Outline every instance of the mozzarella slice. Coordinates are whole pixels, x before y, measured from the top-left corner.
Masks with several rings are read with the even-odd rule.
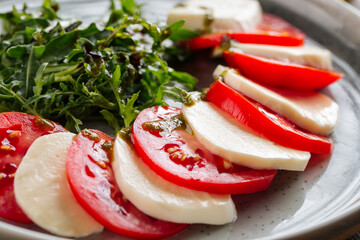
[[[175,6],[169,13],[167,23],[171,24],[180,20],[185,20],[185,24],[184,27],[191,30],[202,32],[207,32],[246,31],[250,31],[261,21],[262,15],[261,7],[258,1],[252,0],[243,0],[239,1],[229,0],[190,0]]]
[[[193,190],[176,185],[165,180],[152,171],[139,157],[132,147],[120,137],[115,139],[113,160],[112,164],[117,183],[125,196],[139,209],[148,215],[158,219],[179,223],[189,223],[224,224],[235,221],[236,217],[236,210],[233,201],[229,195],[217,195]]]
[[[277,46],[258,44],[244,44],[232,42],[232,46],[231,51],[240,51],[247,54],[252,54],[258,56],[274,59],[289,63],[293,63],[312,67],[320,69],[329,70],[333,69],[332,65],[331,54],[329,50],[313,46],[285,47],[287,46]]]
[[[338,114],[339,108],[336,102],[325,95],[317,92],[299,92],[265,87],[249,80],[242,76],[234,69],[222,66],[218,66],[213,73],[215,79],[222,77],[225,83],[234,89],[244,94],[250,98],[258,102],[283,116],[294,123],[298,126],[312,133],[327,136],[334,130],[338,119]]]
[[[200,101],[192,106],[183,105],[183,114],[198,140],[213,153],[223,157],[231,162],[256,169],[278,169],[302,171],[306,166],[310,157],[310,153],[287,148],[270,141],[257,135],[226,113],[217,108],[216,106],[208,102]]]
[[[69,237],[81,237],[89,235],[93,233],[102,231],[103,227],[89,216],[76,201],[68,184],[65,169],[67,152],[73,138],[74,134],[70,133],[53,133],[55,134],[46,135],[39,138],[31,145],[17,170],[14,182],[14,189],[17,202],[29,218],[40,227],[54,234]]]

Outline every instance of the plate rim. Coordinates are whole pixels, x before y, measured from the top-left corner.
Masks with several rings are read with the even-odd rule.
[[[299,232],[290,232],[284,231],[278,234],[272,235],[268,237],[272,238],[276,237],[285,238],[298,238],[307,234],[315,233],[338,223],[342,221],[350,221],[355,218],[358,221],[347,227],[350,228],[355,225],[360,225],[360,217],[356,217],[352,216],[360,213],[360,201],[358,200],[351,205],[342,212],[337,214],[314,225],[305,228],[301,228]],[[0,221],[0,234],[4,229],[10,231],[17,230],[21,230],[20,233],[25,234],[18,237],[31,237],[35,239],[49,239],[50,235],[52,238],[50,239],[62,240],[69,239],[56,236],[51,234],[39,232],[28,229],[6,222]],[[356,15],[360,23],[360,11],[354,7],[346,3],[339,1],[332,1],[335,3],[330,3],[331,7],[335,6],[341,10],[350,12],[355,15]],[[315,2],[323,4],[325,2],[330,2],[327,0],[314,0],[309,2]],[[275,4],[281,4],[281,0],[266,0]],[[287,1],[290,2],[298,2],[302,0],[300,0]],[[358,199],[360,199],[360,191],[358,194]],[[357,72],[357,77],[359,77],[360,72]],[[356,72],[355,68],[350,68],[353,70]],[[267,239],[267,237],[262,238],[257,239]],[[61,3],[63,1],[59,0],[57,1]],[[360,44],[359,47],[360,50]]]

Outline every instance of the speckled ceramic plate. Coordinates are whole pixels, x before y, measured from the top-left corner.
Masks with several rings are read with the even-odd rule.
[[[360,229],[360,151],[360,44],[360,13],[354,8],[348,7],[346,3],[335,0],[266,0],[262,1],[264,10],[281,16],[300,28],[309,36],[308,44],[316,45],[321,44],[334,52],[334,66],[345,73],[345,78],[326,89],[323,92],[333,98],[340,106],[340,114],[338,126],[332,136],[335,142],[335,149],[333,155],[314,155],[305,172],[292,172],[280,171],[270,188],[264,192],[233,197],[237,207],[238,215],[236,222],[223,226],[196,225],[190,226],[187,230],[169,239],[198,239],[205,240],[230,239],[328,239],[336,237],[341,238]],[[77,16],[87,22],[96,20],[105,13],[109,5],[109,1],[91,0],[62,0],[61,5],[61,14],[64,18]],[[49,234],[33,225],[18,225],[0,218],[0,239],[63,239]],[[211,81],[211,73],[218,61],[210,60],[203,56],[197,55],[191,60],[191,64],[182,67],[198,76],[201,81],[200,86],[208,86]],[[158,22],[164,21],[168,9],[179,1],[168,0],[144,0],[145,17]],[[86,240],[106,240],[123,238],[105,230],[102,234],[87,237]],[[5,11],[10,9],[12,4],[19,4],[21,1],[0,1],[0,10]],[[41,1],[27,1],[30,8],[38,6]]]

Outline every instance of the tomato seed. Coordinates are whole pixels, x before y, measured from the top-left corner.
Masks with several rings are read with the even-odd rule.
[[[224,160],[223,165],[225,169],[229,169],[233,167],[232,163],[229,162]]]
[[[2,150],[11,151],[15,151],[15,148],[11,146],[5,145],[1,145],[0,149]]]
[[[168,153],[172,153],[178,150],[177,148],[168,148],[167,151]]]
[[[173,154],[172,156],[171,154],[171,159],[174,160],[178,159],[179,157],[179,155],[177,154]]]
[[[9,135],[9,138],[13,138],[18,136],[20,132],[21,131],[13,131],[15,132],[11,132]]]
[[[9,174],[8,177],[10,178],[14,178],[15,177],[15,173],[11,173],[13,174]]]
[[[97,160],[96,164],[103,169],[106,169],[107,167],[106,163],[98,161]]]
[[[183,154],[180,160],[182,161],[186,161],[185,160],[187,156],[187,154]]]

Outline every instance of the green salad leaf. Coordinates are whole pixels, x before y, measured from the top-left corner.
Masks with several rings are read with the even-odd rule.
[[[180,99],[178,88],[192,91],[196,83],[196,79],[187,73],[177,71],[168,66],[167,60],[181,55],[171,40],[184,40],[194,37],[194,33],[182,28],[184,22],[180,21],[169,26],[162,28],[141,18],[140,13],[140,7],[132,0],[120,0],[121,9],[115,9],[115,1],[111,3],[109,18],[103,23],[92,23],[85,27],[79,20],[65,21],[58,16],[59,4],[52,0],[45,0],[38,14],[28,13],[26,5],[20,10],[14,8],[9,12],[0,14],[4,24],[0,40],[0,111],[20,111],[30,113],[62,123],[69,129],[75,128],[80,131],[82,123],[89,120],[105,120],[116,130],[130,126],[137,115],[142,109],[156,105],[166,105],[165,98]]]

